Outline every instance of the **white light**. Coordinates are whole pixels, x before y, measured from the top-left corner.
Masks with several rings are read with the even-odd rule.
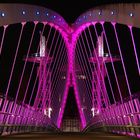
[[[50,107],[46,110],[45,108],[44,111],[44,115],[49,116],[47,117],[51,118],[51,114],[52,108]]]
[[[62,79],[66,79],[66,76],[62,76]]]
[[[100,36],[98,38],[98,53],[99,57],[103,57],[104,53],[103,38],[104,37]]]
[[[40,14],[38,10],[36,13],[38,16]]]
[[[91,108],[93,118],[95,115],[95,111],[94,113],[95,108]]]
[[[45,14],[48,16],[49,16],[49,13]]]
[[[3,17],[6,15],[3,13],[0,15]]]
[[[43,57],[45,56],[45,50],[46,52],[45,47],[46,47],[45,42],[45,36],[41,36],[40,45],[40,56]]]
[[[106,52],[106,56],[108,57],[109,56]]]
[[[45,108],[44,111],[44,115],[47,115],[47,112]]]
[[[114,13],[115,12],[111,11],[111,15],[114,15]]]
[[[131,18],[133,15],[133,13],[132,13],[129,14]]]
[[[14,117],[13,113],[11,116]]]
[[[122,116],[125,118],[126,116],[127,115]]]
[[[48,117],[51,118],[51,114],[52,108],[50,106],[48,109]]]
[[[131,114],[132,117],[135,115]]]
[[[22,11],[22,14],[25,15],[25,11]]]
[[[102,11],[98,12],[99,15],[103,14],[100,12]]]

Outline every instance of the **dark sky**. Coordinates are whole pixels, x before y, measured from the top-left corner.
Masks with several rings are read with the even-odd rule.
[[[129,2],[137,2],[140,0],[76,0],[78,1],[72,0],[12,0],[12,3],[20,3],[33,4],[43,6],[47,8],[51,9],[57,12],[64,17],[65,20],[69,23],[73,23],[79,15],[91,8],[95,7],[95,6],[111,3]],[[11,0],[1,0],[0,2],[5,2],[3,3],[11,2]]]

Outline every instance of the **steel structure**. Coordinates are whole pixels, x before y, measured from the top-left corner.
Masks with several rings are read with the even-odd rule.
[[[140,92],[139,86],[140,82],[139,48],[134,35],[134,29],[136,27],[138,31],[140,26],[139,21],[140,4],[123,4],[107,5],[103,7],[97,7],[86,12],[79,16],[71,28],[60,15],[53,11],[42,7],[19,4],[0,4],[1,13],[0,21],[1,29],[1,42],[0,46],[1,64],[1,76],[3,76],[5,64],[9,70],[7,73],[7,77],[4,76],[4,84],[1,77],[1,86],[0,90],[2,94],[0,102],[0,131],[2,135],[16,133],[26,131],[36,131],[45,130],[49,127],[56,127],[60,129],[68,95],[68,91],[69,87],[73,87],[81,122],[81,130],[85,131],[91,129],[104,128],[104,131],[140,136],[140,131],[139,124],[140,118],[139,109],[140,105],[138,96],[134,96],[136,92]],[[17,41],[11,55],[7,55],[12,57],[5,61],[5,54],[9,53],[7,47],[6,40],[11,28],[10,26],[19,26],[17,33]],[[128,57],[125,52],[128,47],[121,44],[128,39],[121,41],[119,30],[119,24],[122,24],[126,28],[131,40],[131,48]],[[130,72],[129,59],[127,62],[125,57],[132,58],[134,64],[132,69],[135,69]],[[15,83],[15,75],[18,70],[18,64],[22,67],[19,72],[16,86]],[[119,79],[118,69],[115,66],[119,66],[122,72],[123,82]],[[21,43],[26,42],[26,38],[30,38],[28,43],[23,48]],[[114,38],[109,36],[110,31],[106,30],[108,25]],[[133,87],[133,80],[137,81],[135,90]],[[31,29],[30,36],[27,35],[29,26]],[[124,83],[125,89],[120,85]],[[131,78],[131,75],[135,75],[134,79]],[[8,97],[13,96],[12,100]],[[127,100],[123,98],[127,96]],[[111,39],[114,39],[112,44]]]

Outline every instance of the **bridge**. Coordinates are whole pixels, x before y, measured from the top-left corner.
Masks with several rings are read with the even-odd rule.
[[[3,4],[0,3],[0,135],[1,139],[20,139],[24,138],[29,139],[33,138],[36,139],[40,138],[45,139],[64,139],[68,138],[79,139],[104,139],[135,139],[140,138],[140,66],[139,57],[140,59],[140,43],[139,39],[140,33],[140,25],[139,21],[140,3],[111,4],[95,7],[81,14],[73,24],[69,25],[62,16],[50,9],[39,6],[24,4],[11,4],[13,3]]]

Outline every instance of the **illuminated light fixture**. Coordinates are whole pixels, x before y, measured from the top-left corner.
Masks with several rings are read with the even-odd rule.
[[[22,13],[24,16],[26,12],[24,11],[22,11]]]
[[[114,15],[114,11],[111,11],[111,15]]]
[[[48,109],[48,117],[51,118],[51,114],[52,108],[50,106]]]
[[[48,116],[50,119],[51,117],[52,108],[50,106],[48,109],[44,109],[44,115]]]
[[[98,15],[101,15],[103,13],[100,11],[99,10]]]
[[[14,117],[13,113],[11,116]]]
[[[78,79],[82,79],[82,80],[86,79],[86,76],[84,75],[78,75],[78,77],[77,75]]]
[[[130,13],[129,16],[132,17],[135,15],[132,13]]]
[[[53,17],[54,18],[56,18],[55,14]]]
[[[66,76],[62,76],[62,79],[66,79]]]
[[[122,116],[125,118],[126,116],[127,115]]]
[[[107,53],[104,55],[107,57],[110,55]]]
[[[49,16],[49,13],[46,13],[47,16]]]
[[[39,15],[40,14],[38,10],[36,13],[36,15]]]
[[[44,47],[46,47],[45,42],[45,36],[41,36],[40,45],[40,55],[41,57],[45,57],[46,48]]]
[[[91,109],[93,118],[95,115],[94,109],[95,110],[96,109],[92,108]]]
[[[135,115],[131,114],[131,118],[132,117]]]
[[[99,114],[99,110],[98,109],[96,113]]]
[[[45,108],[44,111],[44,115],[47,115],[47,112]]]
[[[5,13],[1,13],[1,16],[4,17],[5,15]]]

